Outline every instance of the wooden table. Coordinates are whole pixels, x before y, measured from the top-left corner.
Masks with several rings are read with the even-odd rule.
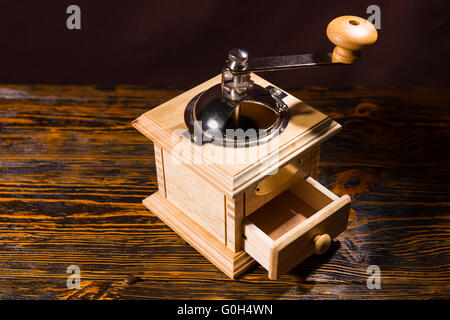
[[[140,200],[157,190],[153,149],[148,140],[130,126],[131,121],[147,110],[179,94],[182,90],[156,90],[135,86],[25,86],[7,85],[0,88],[0,299],[136,299],[192,299],[385,299],[450,298],[450,163],[449,159],[450,127],[449,90],[424,88],[352,88],[341,90],[313,87],[290,91],[296,96],[337,120],[345,128],[322,147],[319,180],[338,195],[349,194],[353,201],[348,230],[340,236],[327,254],[310,258],[277,281],[268,280],[266,270],[256,265],[236,281],[230,280],[159,220],[145,209]],[[378,265],[381,270],[381,289],[369,290],[366,285],[369,265]],[[67,289],[68,265],[78,265],[81,270],[81,289]],[[128,273],[138,276],[144,280],[128,287],[122,281]]]

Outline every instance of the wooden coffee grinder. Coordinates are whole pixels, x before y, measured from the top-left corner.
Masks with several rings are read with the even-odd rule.
[[[317,182],[320,144],[340,130],[340,124],[255,74],[264,71],[354,63],[362,49],[376,41],[377,32],[373,25],[364,19],[353,16],[342,16],[331,21],[327,28],[327,36],[336,46],[331,54],[309,54],[249,59],[244,49],[231,49],[221,74],[145,113],[133,122],[133,126],[153,142],[159,190],[144,200],[143,204],[229,277],[235,278],[249,267],[255,260],[268,270],[269,279],[278,278],[312,254],[322,254],[330,247],[331,240],[347,229],[351,197],[347,195],[339,197]]]

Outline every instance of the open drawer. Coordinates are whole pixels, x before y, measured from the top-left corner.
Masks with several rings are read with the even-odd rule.
[[[270,279],[275,279],[290,270],[313,253],[321,254],[328,250],[332,239],[344,231],[347,227],[350,205],[350,197],[346,195],[339,197],[310,177],[301,180],[293,186],[254,212],[244,220],[244,250],[264,267],[268,271]]]

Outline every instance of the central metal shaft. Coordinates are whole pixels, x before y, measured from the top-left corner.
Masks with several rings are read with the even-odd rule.
[[[228,58],[226,65],[222,71],[222,79],[221,83],[222,91],[222,95],[233,102],[239,103],[241,101],[246,97],[246,91],[254,85],[250,78],[250,73],[246,71],[248,64],[248,51],[241,49],[231,49],[228,54]]]

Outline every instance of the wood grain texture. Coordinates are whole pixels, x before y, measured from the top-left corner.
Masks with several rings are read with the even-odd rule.
[[[182,163],[177,161],[170,152],[164,152],[165,156],[164,167],[166,191],[166,197],[170,202],[183,211],[186,215],[219,240],[222,244],[226,245],[226,228],[225,224],[226,218],[225,212],[226,208],[224,194],[212,186]]]
[[[322,145],[318,181],[338,195],[349,194],[352,198],[349,226],[324,255],[310,257],[288,274],[275,281],[268,280],[266,271],[260,266],[253,266],[237,280],[230,280],[146,209],[140,201],[157,190],[153,148],[146,138],[130,126],[130,122],[148,109],[180,94],[184,90],[152,90],[142,87],[48,86],[44,85],[24,86],[7,85],[0,88],[0,299],[115,299],[197,298],[202,299],[386,299],[450,298],[450,159],[448,149],[450,133],[449,89],[411,88],[393,88],[333,90],[315,87],[289,92],[338,121],[344,127],[340,133]],[[382,278],[380,291],[366,289],[367,266],[380,265]],[[66,268],[73,263],[81,267],[81,290],[68,290]],[[144,281],[127,287],[122,281],[128,273],[141,277]]]

